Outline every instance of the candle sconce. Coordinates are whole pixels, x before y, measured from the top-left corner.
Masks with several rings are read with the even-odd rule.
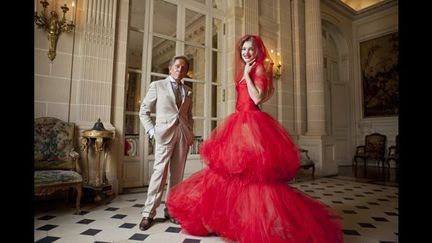
[[[47,10],[46,10],[49,4],[46,0],[43,0],[39,2],[43,5],[43,9],[39,15],[35,10],[35,23],[38,28],[45,30],[48,34],[48,38],[49,48],[48,57],[52,62],[56,56],[56,49],[59,36],[64,32],[71,32],[75,26],[72,20],[68,21],[66,19],[66,14],[69,10],[66,3],[60,7],[63,13],[61,20],[58,13],[53,9],[48,17]],[[72,2],[72,8],[74,8],[74,2]]]
[[[282,67],[281,63],[281,59],[280,52],[276,52],[276,56],[274,56],[274,51],[272,48],[270,51],[270,55],[271,57],[277,65],[274,65],[273,70],[273,77],[277,79],[279,79],[281,75],[281,67]]]

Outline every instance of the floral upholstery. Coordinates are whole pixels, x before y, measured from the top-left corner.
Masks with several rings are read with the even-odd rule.
[[[48,117],[44,117],[35,119],[34,128],[34,162],[35,169],[74,169],[74,164],[70,154],[73,150],[74,124],[64,122],[56,118]]]
[[[35,187],[53,185],[57,185],[65,183],[77,183],[82,182],[82,176],[76,172],[75,171],[57,170],[42,170],[38,171],[34,171],[34,183]]]
[[[82,190],[82,178],[79,167],[79,154],[75,152],[73,143],[75,126],[74,123],[68,123],[53,117],[43,117],[35,119],[34,126],[34,191],[35,195],[40,196],[50,194],[58,190],[66,190],[74,187],[77,191],[76,208],[79,213],[80,202]]]

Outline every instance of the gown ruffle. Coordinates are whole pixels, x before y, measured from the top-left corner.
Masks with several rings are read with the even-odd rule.
[[[284,242],[333,243],[342,242],[342,231],[339,217],[327,206],[287,184],[297,174],[299,167],[299,156],[298,149],[282,126],[268,114],[260,110],[249,97],[245,81],[236,85],[237,94],[236,112],[229,116],[213,131],[208,139],[204,141],[200,148],[200,154],[207,166],[170,190],[167,200],[167,205],[170,215],[179,221],[183,230],[191,235],[204,236],[214,234],[232,241],[248,243],[256,242],[271,243]]]

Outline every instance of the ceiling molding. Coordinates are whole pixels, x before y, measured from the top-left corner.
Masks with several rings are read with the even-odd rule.
[[[355,10],[339,0],[321,0],[321,2],[325,4],[329,7],[350,18],[353,20],[356,20],[367,16],[375,13],[395,6],[398,4],[398,0],[386,0],[382,1],[358,11]]]

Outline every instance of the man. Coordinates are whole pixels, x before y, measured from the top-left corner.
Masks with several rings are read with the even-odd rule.
[[[168,176],[168,168],[170,173],[167,192],[171,188],[183,180],[184,169],[189,147],[194,142],[194,135],[192,129],[192,92],[191,88],[183,84],[183,79],[188,71],[189,67],[189,62],[185,56],[174,56],[169,63],[169,76],[162,80],[151,82],[147,93],[141,105],[139,115],[141,122],[150,138],[155,138],[155,159],[153,168],[154,172],[151,176],[146,201],[142,213],[142,219],[139,226],[141,230],[147,230],[153,223],[156,211],[161,202],[165,184]],[[165,217],[176,223],[175,219],[171,219],[166,207],[165,209]],[[155,123],[151,120],[150,113],[155,112],[156,116]]]

